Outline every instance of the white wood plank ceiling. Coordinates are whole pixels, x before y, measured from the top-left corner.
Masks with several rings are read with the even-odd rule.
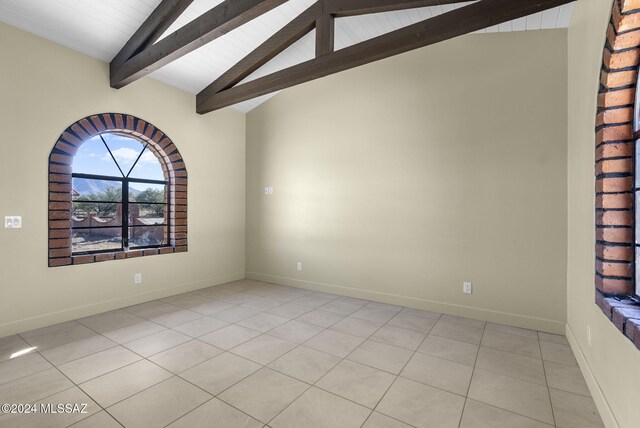
[[[93,57],[109,62],[161,1],[159,0],[0,0],[0,21],[14,26]],[[150,77],[191,93],[196,94],[314,2],[314,0],[289,0],[288,2],[153,73]],[[335,48],[339,49],[460,7],[469,3],[461,3],[456,5],[437,6],[407,10],[336,19]],[[478,33],[505,32],[561,28],[568,28],[573,10],[572,3],[482,30]],[[315,36],[313,31],[244,80],[247,81],[313,58],[315,50],[314,42]],[[224,0],[195,0],[167,31],[166,36]],[[271,94],[237,104],[233,107],[246,113],[276,94]]]

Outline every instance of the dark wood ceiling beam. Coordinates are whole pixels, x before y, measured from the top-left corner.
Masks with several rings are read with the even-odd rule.
[[[316,57],[318,57],[330,53],[334,51],[335,20],[334,15],[323,13],[316,21]]]
[[[322,14],[322,6],[321,2],[316,2],[246,56],[198,94],[197,99],[207,99],[219,92],[235,85],[272,59],[291,45],[314,29],[317,18]]]
[[[114,66],[111,72],[111,87],[120,88],[197,49],[202,46],[286,2],[288,0],[225,0],[225,1],[184,26],[170,35],[145,49],[119,66]]]
[[[338,17],[350,16],[399,10],[423,7],[445,5],[465,2],[471,0],[324,0],[326,12]],[[518,0],[514,0],[516,3]]]
[[[363,14],[364,3],[378,10],[389,10],[400,9],[430,5],[460,2],[460,0],[339,0],[319,0],[285,26],[257,48],[246,56],[204,89],[198,95],[198,100],[207,99],[219,92],[229,88],[237,84],[315,28],[323,25],[317,21],[324,15],[323,10],[344,12],[346,10],[343,3],[349,3],[351,9]],[[333,51],[333,40],[336,29],[332,29],[329,37],[324,40],[326,50]],[[318,55],[318,45],[324,43],[322,39],[318,40],[318,30],[316,30],[316,55]],[[334,21],[329,24],[334,27]],[[324,19],[331,19],[330,15]]]
[[[477,2],[429,19],[322,56],[237,86],[230,88],[206,98],[198,94],[197,99],[197,112],[202,114],[276,91],[408,51],[433,44],[495,25],[572,2],[573,0],[481,0]]]
[[[120,66],[128,60],[157,41],[160,37],[175,21],[194,0],[163,0],[138,29],[111,62],[110,67],[115,68]]]

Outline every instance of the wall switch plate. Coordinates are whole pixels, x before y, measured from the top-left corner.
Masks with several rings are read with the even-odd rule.
[[[7,228],[17,229],[22,227],[22,217],[20,216],[5,216],[4,218],[5,222],[4,223],[4,227]]]
[[[472,283],[470,282],[463,282],[463,292],[466,294],[472,294]]]
[[[267,195],[273,195],[273,187],[271,186],[264,188],[264,194]]]
[[[142,282],[142,274],[140,273],[136,273],[134,276],[134,284],[141,284]]]
[[[302,271],[302,262],[297,262],[296,269],[298,272]]]

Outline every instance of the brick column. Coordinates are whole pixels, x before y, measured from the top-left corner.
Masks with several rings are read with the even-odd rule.
[[[639,325],[634,320],[640,321],[640,308],[626,297],[634,294],[635,256],[634,192],[635,168],[635,145],[639,135],[634,135],[634,116],[638,114],[634,108],[640,58],[640,0],[615,0],[603,55],[596,123],[596,150],[595,154],[596,198],[596,255],[595,268],[596,302],[617,327],[640,347],[640,338],[634,337]]]

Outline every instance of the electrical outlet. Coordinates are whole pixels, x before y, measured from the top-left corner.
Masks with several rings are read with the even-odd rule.
[[[271,186],[264,188],[264,194],[267,195],[273,195],[273,187]]]
[[[5,226],[3,227],[8,228],[17,229],[22,227],[22,217],[20,216],[6,216],[4,217],[5,223],[4,221]]]
[[[463,292],[466,294],[472,294],[472,283],[470,282],[463,282]]]
[[[134,276],[134,284],[141,284],[142,282],[142,274],[140,273],[136,273]]]
[[[302,271],[302,262],[297,262],[296,268],[298,272]]]

